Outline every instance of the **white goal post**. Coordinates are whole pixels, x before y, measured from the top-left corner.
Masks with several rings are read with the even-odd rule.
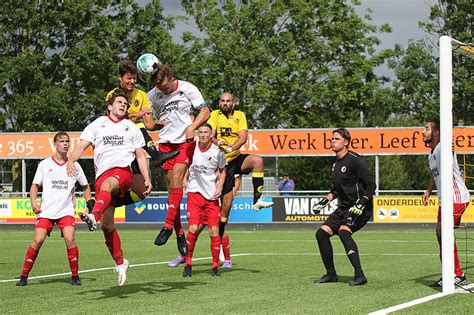
[[[473,46],[461,42],[448,36],[441,36],[439,40],[440,50],[440,124],[441,135],[440,137],[441,153],[441,220],[442,242],[442,265],[443,293],[453,293],[455,289],[454,282],[454,256],[453,203],[453,176],[452,131],[453,127],[452,106],[452,87],[453,83],[452,72],[452,52],[453,50],[474,59],[474,50]]]

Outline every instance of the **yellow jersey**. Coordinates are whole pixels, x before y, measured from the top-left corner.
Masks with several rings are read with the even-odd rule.
[[[239,138],[238,134],[240,130],[248,130],[246,118],[245,114],[242,111],[234,110],[228,119],[220,110],[215,110],[211,112],[208,122],[216,132],[216,136],[218,140],[222,139],[233,145]],[[240,150],[236,150],[226,154],[227,163],[235,158],[240,154]]]
[[[130,95],[128,100],[129,104],[128,113],[132,114],[136,113],[145,108],[151,111],[151,107],[150,102],[147,95],[144,91],[134,88]],[[129,119],[136,124],[140,128],[145,128],[144,124],[141,119],[137,121],[137,118]],[[106,95],[106,102],[116,90],[120,90],[120,88],[115,88]]]

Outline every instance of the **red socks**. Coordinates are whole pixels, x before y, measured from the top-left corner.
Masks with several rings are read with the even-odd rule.
[[[180,217],[180,204],[182,200],[183,196],[183,188],[170,188],[170,194],[168,200],[168,210],[165,221],[164,227],[170,230],[174,227],[177,234],[183,234],[184,232],[181,224]]]
[[[107,191],[101,190],[103,191],[99,191],[96,195],[96,200],[93,211],[94,216],[97,222],[100,220],[103,214],[111,202],[111,193]]]
[[[105,243],[108,248],[110,253],[111,253],[112,257],[115,261],[116,265],[120,265],[124,262],[123,258],[123,254],[121,246],[121,241],[117,231],[114,229],[111,233],[107,234],[106,235],[104,231],[105,241],[106,239]]]
[[[226,233],[222,239],[222,243],[223,251],[225,259],[226,260],[231,260],[230,253],[230,243],[228,235]]]
[[[464,275],[463,274],[463,273],[460,263],[458,255],[458,252],[456,242],[454,245],[454,259],[455,275],[460,276]]]
[[[212,264],[212,268],[219,267],[219,257],[221,241],[219,235],[215,235],[217,236],[211,236],[211,243],[210,243],[212,258],[213,263]]]
[[[72,276],[78,276],[79,265],[78,264],[79,253],[78,248],[76,245],[75,247],[67,249],[68,258]]]
[[[36,249],[31,246],[27,250],[23,268],[22,270],[22,274],[20,275],[28,277],[29,274],[33,266],[39,252],[40,251]]]
[[[193,253],[197,239],[198,239],[198,235],[190,231],[189,231],[186,237],[187,246],[188,250],[188,253],[186,257],[186,261],[185,264],[191,266],[192,266],[192,259]]]

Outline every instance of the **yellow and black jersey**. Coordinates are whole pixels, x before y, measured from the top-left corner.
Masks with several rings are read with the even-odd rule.
[[[237,141],[239,137],[238,133],[242,130],[248,130],[246,116],[242,111],[234,110],[228,119],[219,109],[212,111],[208,122],[216,132],[216,136],[218,140],[222,139],[226,141],[231,144],[233,144]],[[226,157],[227,163],[235,158],[240,154],[240,150],[235,150],[230,153],[226,153]]]
[[[147,95],[144,91],[134,88],[128,99],[129,104],[128,113],[133,114],[138,112],[143,109],[148,108],[151,112],[151,106]],[[136,118],[129,119],[134,122],[139,128],[145,128],[145,127],[141,119],[138,122]],[[106,95],[106,102],[116,90],[120,90],[120,88],[115,88]]]

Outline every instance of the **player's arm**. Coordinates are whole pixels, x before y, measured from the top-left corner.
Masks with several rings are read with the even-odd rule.
[[[215,194],[214,195],[215,198],[217,198],[221,196],[222,191],[226,175],[226,167],[225,167],[218,169],[219,174],[218,177]]]
[[[207,106],[203,106],[198,110],[198,114],[195,118],[193,122],[186,128],[186,133],[185,133],[187,141],[192,140],[194,139],[195,135],[195,130],[203,124],[209,119],[210,115],[210,111],[208,107]]]
[[[30,198],[33,211],[37,214],[41,212],[40,206],[36,201],[40,185],[38,184],[33,183],[30,188]]]
[[[230,153],[230,152],[238,150],[247,142],[248,136],[248,130],[244,129],[246,130],[239,130],[238,134],[238,138],[236,142],[228,147],[226,150],[226,151]]]
[[[434,177],[431,177],[430,183],[429,183],[427,188],[425,192],[423,193],[422,200],[423,205],[426,206],[428,205],[429,198],[436,185],[435,186],[435,181]]]
[[[135,153],[139,168],[142,175],[144,179],[146,190],[143,194],[146,196],[149,194],[152,188],[147,161],[146,162],[146,157],[142,148],[141,147],[135,149]]]
[[[68,176],[74,176],[78,174],[78,171],[74,163],[79,160],[83,153],[91,144],[92,143],[86,140],[82,139],[81,140],[77,146],[76,144],[76,146],[68,159],[67,164],[67,172]]]

